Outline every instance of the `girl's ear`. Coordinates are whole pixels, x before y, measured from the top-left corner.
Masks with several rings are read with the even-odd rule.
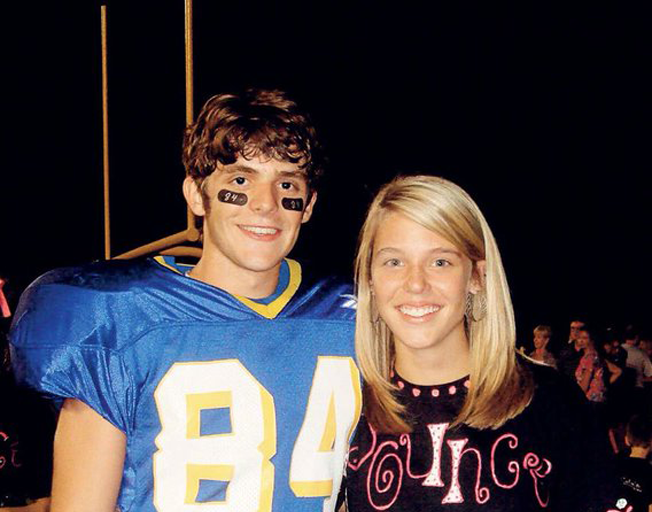
[[[485,284],[486,278],[486,260],[480,260],[474,263],[472,274],[471,277],[471,281],[469,290],[472,294],[476,294],[485,288]]]

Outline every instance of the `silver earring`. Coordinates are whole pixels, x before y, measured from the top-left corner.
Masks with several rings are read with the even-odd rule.
[[[378,327],[378,326],[380,322],[380,315],[377,309],[378,308],[376,308],[372,306],[372,315],[371,313],[372,318],[372,322],[374,325],[374,327]]]
[[[372,300],[370,305],[372,322],[374,329],[378,329],[378,328],[380,324],[380,315],[378,310],[374,303],[373,298],[373,290],[372,293]]]
[[[469,293],[466,298],[465,311],[465,315],[468,321],[477,322],[483,319],[486,315],[486,311],[487,305],[486,300],[486,296],[484,292],[478,292],[474,294]]]

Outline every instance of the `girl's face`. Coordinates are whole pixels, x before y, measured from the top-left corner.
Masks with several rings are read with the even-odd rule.
[[[580,331],[577,340],[577,346],[579,349],[583,349],[592,348],[592,342],[589,333],[586,331]]]
[[[544,333],[542,332],[535,332],[534,335],[534,345],[536,349],[545,349],[549,341],[549,337]]]
[[[393,334],[397,361],[404,365],[411,361],[417,361],[423,356],[434,356],[465,352],[469,348],[464,326],[466,295],[478,292],[479,286],[474,276],[472,261],[450,242],[419,224],[398,213],[389,213],[382,221],[376,235],[371,262],[371,286],[378,312]]]

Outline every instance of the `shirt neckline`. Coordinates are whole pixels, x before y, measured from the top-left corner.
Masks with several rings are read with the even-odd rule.
[[[401,377],[393,368],[390,373],[390,379],[399,389],[403,393],[416,398],[421,396],[437,398],[442,397],[453,397],[461,392],[466,393],[470,384],[470,376],[467,375],[453,381],[445,383],[433,385],[420,385],[412,383]]]

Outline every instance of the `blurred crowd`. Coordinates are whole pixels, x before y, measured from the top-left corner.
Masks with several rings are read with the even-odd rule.
[[[556,345],[557,350],[551,350],[552,329],[547,325],[537,325],[533,331],[533,349],[527,353],[530,358],[556,368],[575,382],[590,402],[607,430],[612,451],[616,456],[616,465],[622,496],[627,496],[628,511],[652,510],[652,458],[650,454],[652,434],[652,342],[649,335],[642,334],[630,324],[620,332],[612,327],[599,333],[582,319],[574,319],[570,324],[567,338]]]
[[[567,339],[556,344],[557,350],[551,350],[552,329],[546,325],[537,325],[533,331],[533,349],[527,353],[532,359],[556,368],[562,373],[575,381],[607,425],[613,451],[617,454],[627,450],[625,436],[626,425],[631,416],[648,414],[652,404],[652,342],[649,336],[641,335],[634,326],[628,325],[621,332],[611,327],[602,332],[598,332],[582,319],[576,319],[570,322]]]

